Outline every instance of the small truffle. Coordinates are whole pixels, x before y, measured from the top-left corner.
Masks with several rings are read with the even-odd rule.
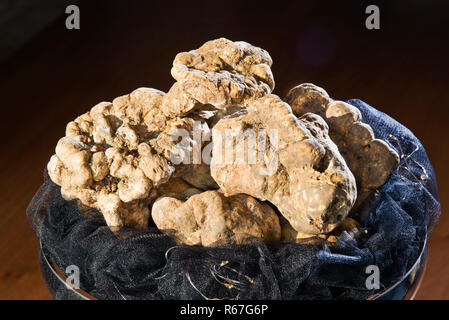
[[[179,243],[191,245],[213,246],[240,243],[244,243],[254,238],[267,242],[276,242],[280,240],[280,227],[277,215],[270,206],[259,202],[250,196],[242,194],[226,197],[219,191],[207,191],[192,195],[186,200],[176,196],[164,196],[156,200],[152,209],[152,218],[159,229],[173,236]]]

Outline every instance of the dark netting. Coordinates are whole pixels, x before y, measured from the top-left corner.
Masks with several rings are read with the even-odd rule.
[[[65,201],[60,194],[60,188],[51,181],[45,171],[44,177],[45,181],[32,200],[27,210],[28,219],[42,243],[45,255],[62,270],[71,265],[79,266],[81,288],[100,299],[337,299],[366,299],[376,291],[366,289],[365,281],[367,276],[365,272],[367,265],[377,265],[380,269],[381,290],[401,278],[416,260],[421,251],[427,232],[431,232],[438,220],[440,211],[435,175],[424,149],[416,137],[406,128],[385,114],[376,110],[359,100],[350,100],[349,103],[360,109],[364,122],[370,124],[378,138],[384,139],[401,155],[400,165],[381,189],[377,191],[377,196],[361,220],[366,231],[355,238],[344,232],[332,249],[321,243],[312,244],[282,243],[267,245],[258,241],[252,244],[214,248],[206,248],[195,246],[177,246],[170,236],[162,234],[155,227],[142,231],[123,229],[115,233],[108,228],[97,210],[81,214],[75,201]],[[55,297],[68,298],[66,287],[54,285]]]

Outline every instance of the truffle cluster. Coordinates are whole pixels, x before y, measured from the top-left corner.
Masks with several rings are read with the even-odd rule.
[[[151,221],[162,231],[171,234],[179,243],[208,246],[230,243],[241,243],[255,237],[267,242],[319,236],[330,240],[341,229],[352,230],[357,224],[348,217],[371,193],[382,185],[399,163],[398,155],[383,141],[375,139],[371,128],[362,122],[360,111],[341,101],[333,101],[323,89],[311,84],[302,84],[292,89],[284,100],[273,94],[274,82],[271,70],[272,60],[266,51],[244,42],[235,42],[222,38],[205,43],[199,49],[177,54],[171,72],[176,81],[167,93],[155,89],[141,88],[108,102],[102,102],[67,125],[65,136],[58,141],[55,152],[47,166],[51,180],[61,186],[61,195],[68,200],[78,200],[80,206],[93,207],[100,212],[111,229],[125,227],[146,228]],[[205,148],[210,139],[210,161],[188,162],[175,160],[194,158],[195,150]],[[252,140],[254,132],[271,134],[267,140]],[[187,132],[182,149],[179,145],[179,132]],[[265,161],[250,161],[252,154]],[[242,157],[228,157],[229,150]]]

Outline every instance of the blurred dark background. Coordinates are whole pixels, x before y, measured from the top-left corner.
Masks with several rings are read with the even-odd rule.
[[[448,142],[449,88],[448,84],[449,28],[449,5],[447,1],[418,0],[398,1],[194,1],[46,1],[0,0],[0,99],[2,115],[0,130],[3,143],[0,154],[0,299],[50,299],[40,274],[37,261],[37,241],[25,219],[26,206],[42,182],[42,172],[58,140],[64,133],[66,123],[101,101],[109,101],[140,86],[152,87],[167,91],[174,81],[170,75],[171,64],[176,53],[196,48],[206,41],[223,36],[232,40],[243,40],[268,50],[274,62],[272,69],[276,82],[275,93],[283,97],[292,86],[304,82],[312,82],[325,88],[334,99],[359,98],[394,117],[413,131],[426,148],[437,174],[442,204],[442,218],[430,240],[430,255],[426,274],[417,298],[426,299],[449,299],[449,268],[446,261],[449,245],[449,219],[446,212],[449,193]],[[67,4],[78,4],[81,13],[80,30],[68,30],[65,26]],[[367,30],[365,9],[370,3],[380,7],[380,30]]]

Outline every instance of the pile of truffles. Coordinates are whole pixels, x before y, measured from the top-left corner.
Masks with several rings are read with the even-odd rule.
[[[174,237],[178,243],[208,246],[241,243],[256,238],[267,242],[320,237],[332,242],[341,230],[353,230],[358,223],[347,215],[356,217],[358,208],[375,190],[384,184],[399,162],[398,155],[383,140],[375,139],[371,127],[363,123],[358,109],[344,102],[332,100],[322,88],[308,83],[293,87],[284,100],[271,93],[275,86],[271,69],[272,61],[267,51],[243,42],[234,42],[221,38],[206,43],[198,49],[177,54],[171,72],[176,81],[167,93],[152,88],[140,88],[127,95],[95,105],[91,110],[67,124],[65,136],[59,140],[47,167],[51,180],[59,185],[64,199],[78,201],[79,205],[97,209],[112,230],[124,227],[142,229],[154,224],[162,231]],[[175,161],[195,158],[195,150],[208,149],[210,161]],[[254,132],[270,132],[269,138],[253,143],[251,139]],[[179,148],[178,132],[187,132],[187,147]],[[268,161],[250,161],[252,152]],[[228,150],[241,155],[228,157]]]

